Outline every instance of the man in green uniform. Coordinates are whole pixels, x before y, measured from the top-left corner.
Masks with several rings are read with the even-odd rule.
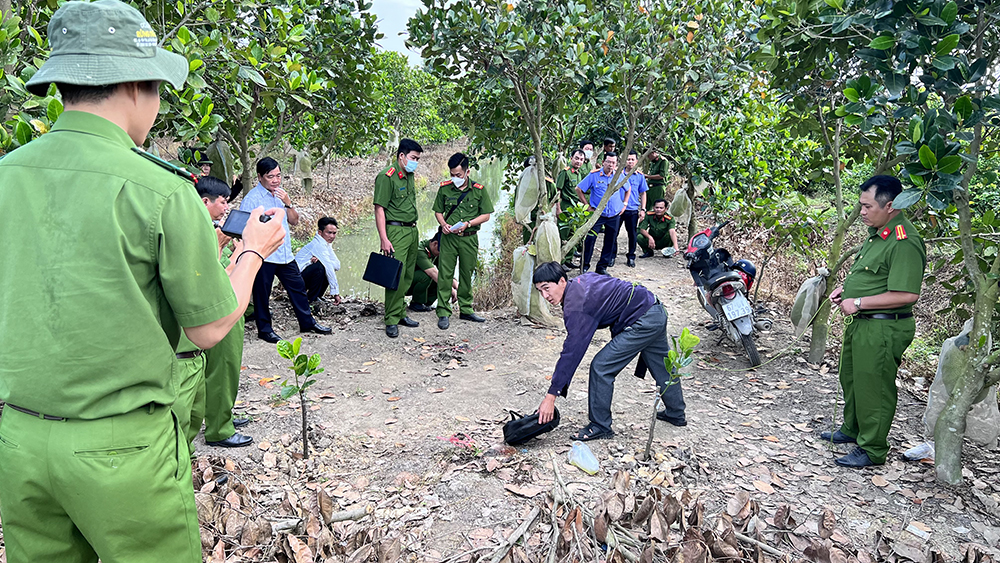
[[[458,302],[460,309],[460,319],[475,322],[485,322],[484,318],[476,315],[472,307],[472,274],[477,264],[479,247],[478,232],[481,225],[488,221],[493,208],[489,195],[482,185],[471,181],[469,177],[469,160],[463,153],[455,153],[448,161],[451,179],[441,184],[432,208],[442,233],[440,248],[437,303],[438,327],[443,330],[449,327],[451,310],[448,300],[450,295],[457,261],[459,270]]]
[[[586,160],[584,149],[575,149],[571,154],[570,165],[558,173],[555,184],[560,196],[558,214],[564,213],[571,207],[582,203],[577,196],[576,189],[588,172],[584,168]],[[570,220],[559,220],[559,228],[561,239],[565,243],[572,235]],[[573,253],[567,253],[563,264],[571,268],[576,268],[580,265],[572,263]]]
[[[219,264],[216,241],[205,206],[197,199],[189,174],[173,173],[132,149],[144,142],[160,108],[159,84],[162,79],[182,89],[189,66],[184,57],[157,48],[157,36],[137,10],[116,0],[66,3],[53,14],[48,27],[51,56],[25,85],[34,95],[42,95],[56,82],[66,109],[49,132],[0,160],[0,209],[12,210],[0,224],[0,285],[0,401],[5,402],[0,423],[0,505],[7,562],[64,561],[201,562],[201,545],[188,453],[170,407],[177,397],[176,346],[181,332],[202,349],[215,345],[243,314],[259,264],[283,241],[282,210],[268,223],[259,222],[262,210],[254,210],[243,237],[246,247],[230,279]]]
[[[417,312],[427,312],[434,311],[433,305],[437,298],[438,265],[441,235],[439,231],[435,236],[420,243],[418,250],[415,269],[412,283],[406,295],[412,296],[408,309]],[[458,280],[453,280],[453,285],[451,295],[451,302],[457,301]]]
[[[375,179],[374,198],[375,219],[382,254],[393,256],[403,264],[398,289],[385,291],[385,334],[391,338],[398,337],[398,324],[408,327],[416,327],[420,324],[405,315],[405,294],[411,282],[417,254],[419,238],[417,228],[416,190],[414,182],[414,176],[422,150],[421,146],[414,140],[402,138],[396,156],[396,163],[380,171]]]
[[[847,325],[844,332],[839,374],[845,400],[844,422],[838,431],[821,433],[821,439],[839,443],[856,443],[857,447],[847,455],[836,459],[838,465],[854,468],[884,464],[889,449],[887,438],[897,405],[896,377],[903,353],[914,337],[915,329],[911,306],[919,297],[926,260],[924,243],[913,226],[900,211],[892,208],[892,201],[903,190],[899,180],[890,176],[875,176],[860,186],[861,219],[868,227],[869,235],[842,286],[832,292],[830,298],[843,312]]]
[[[645,175],[648,187],[647,198],[647,206],[646,210],[650,211],[656,200],[661,199],[665,197],[665,185],[667,173],[667,161],[661,157],[655,148],[650,155],[649,164],[647,167],[648,172]]]
[[[674,219],[666,213],[668,203],[663,199],[657,199],[653,205],[653,212],[645,217],[639,225],[639,232],[636,245],[644,251],[640,258],[647,258],[653,256],[654,250],[665,248],[673,248],[676,252],[677,246],[677,237]]]

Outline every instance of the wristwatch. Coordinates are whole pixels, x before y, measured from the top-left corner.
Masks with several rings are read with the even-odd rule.
[[[861,310],[861,299],[862,298],[858,297],[854,299],[854,304],[856,308],[857,312]]]

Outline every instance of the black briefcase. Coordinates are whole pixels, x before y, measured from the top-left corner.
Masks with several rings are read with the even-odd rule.
[[[363,275],[363,280],[370,282],[383,287],[389,290],[394,290],[398,289],[399,281],[401,276],[403,263],[390,256],[386,256],[380,253],[372,252]]]
[[[556,428],[560,421],[560,417],[558,409],[554,408],[553,419],[545,424],[539,424],[537,411],[533,414],[525,416],[510,410],[511,420],[506,423],[503,429],[504,441],[510,445],[519,445],[529,441],[535,437],[548,432]]]

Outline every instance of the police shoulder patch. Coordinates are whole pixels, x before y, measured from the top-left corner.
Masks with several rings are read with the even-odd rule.
[[[896,226],[895,230],[896,234],[896,240],[903,240],[907,238],[907,235],[904,226],[900,224]]]
[[[143,150],[138,147],[133,147],[132,151],[165,170],[192,182],[192,183],[197,184],[198,177],[193,173],[183,168],[177,166],[165,160]]]
[[[449,179],[440,183],[440,186],[443,187],[447,185],[449,185],[453,183],[453,181]]]
[[[385,175],[388,177],[390,177],[394,174],[395,170],[395,168],[394,167],[390,167],[387,171]]]
[[[479,189],[483,189],[484,186],[481,184],[477,183],[473,183],[473,187]]]

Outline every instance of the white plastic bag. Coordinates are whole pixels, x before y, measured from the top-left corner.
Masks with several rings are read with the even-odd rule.
[[[668,210],[669,215],[675,218],[681,218],[687,214],[691,209],[691,201],[684,189],[678,189],[675,194]]]
[[[512,298],[519,313],[526,316],[531,312],[532,277],[534,271],[535,257],[528,253],[528,246],[522,246],[515,249],[513,253],[513,268],[511,282]]]
[[[560,262],[562,258],[560,255],[561,245],[561,241],[558,228],[553,214],[540,214],[538,217],[535,239],[537,262],[539,264],[552,261]]]
[[[800,336],[811,324],[815,315],[819,308],[827,286],[827,278],[830,272],[825,268],[819,268],[818,275],[807,279],[800,287],[797,293],[790,312],[791,319],[795,328],[795,335]]]
[[[533,163],[524,170],[519,178],[515,198],[515,220],[522,225],[529,225],[531,220],[531,213],[538,204],[539,190],[537,175],[537,169]]]

